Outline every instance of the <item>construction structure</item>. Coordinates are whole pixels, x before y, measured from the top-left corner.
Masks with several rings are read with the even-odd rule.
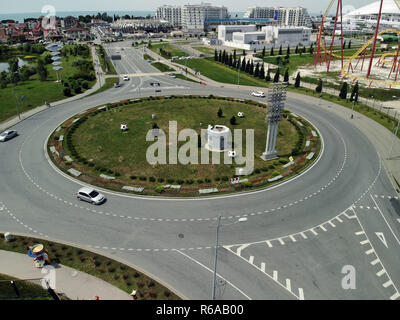
[[[340,61],[340,71],[338,75],[342,80],[349,79],[362,82],[370,87],[373,84],[386,87],[390,89],[394,86],[400,86],[400,61],[399,57],[400,51],[400,31],[392,28],[380,31],[380,23],[382,14],[383,0],[380,0],[378,11],[376,15],[376,24],[373,37],[367,41],[353,54],[349,56],[344,56],[344,47],[343,16],[342,12],[343,6],[343,0],[331,0],[331,1],[322,19],[316,41],[316,45],[313,62],[314,66],[321,65],[326,65],[326,72],[330,72],[331,66],[335,58]],[[378,38],[388,33],[397,35],[398,40],[397,47],[395,51],[382,54],[378,56],[376,52]],[[331,35],[331,39],[327,39],[325,27],[325,23],[330,10],[336,2],[336,13],[334,19],[334,27]],[[335,37],[339,37],[339,54],[335,53]],[[395,4],[400,10],[400,4],[399,0],[392,0]]]
[[[286,97],[287,83],[274,83],[270,85],[268,91],[269,113],[267,114],[266,121],[268,125],[267,139],[266,144],[266,149],[261,158],[264,160],[268,160],[272,159],[277,158],[276,144],[277,138],[278,128],[279,124],[282,119],[282,110],[286,101]]]

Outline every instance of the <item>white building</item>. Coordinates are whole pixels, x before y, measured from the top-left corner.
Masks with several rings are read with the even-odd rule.
[[[229,17],[228,10],[225,6],[214,6],[210,4],[206,3],[202,3],[197,5],[188,5],[176,6],[166,5],[158,7],[156,15],[158,19],[163,20],[170,22],[173,26],[178,27],[182,27],[184,32],[193,33],[202,33],[205,28],[205,19],[225,19]]]
[[[379,10],[380,2],[379,0],[368,5],[364,6],[349,13],[344,16],[343,19],[344,25],[352,25],[363,26],[369,28],[374,28],[376,27]],[[398,5],[394,1],[390,0],[384,0],[382,8],[382,13],[380,25],[381,30],[385,29],[394,28],[400,29],[400,9]]]
[[[182,25],[182,6],[176,5],[163,5],[165,6],[158,7],[156,15],[157,19],[161,20],[165,20],[169,22],[175,27],[181,27]]]
[[[268,48],[280,46],[281,44],[285,46],[295,46],[299,44],[306,45],[310,44],[311,29],[306,27],[287,27],[265,26],[258,31],[256,25],[228,26],[220,25],[218,28],[218,39],[223,45],[248,50]]]
[[[250,7],[245,14],[244,18],[254,18],[258,19],[262,18],[266,18],[277,21],[277,24],[281,26],[311,26],[311,19],[306,9],[301,7],[290,8],[278,7]]]

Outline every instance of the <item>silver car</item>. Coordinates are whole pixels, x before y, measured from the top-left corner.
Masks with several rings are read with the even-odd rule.
[[[105,196],[101,194],[97,191],[92,188],[86,187],[82,187],[76,194],[77,198],[81,201],[85,201],[95,205],[98,205],[102,203],[106,200]]]
[[[17,136],[18,134],[16,130],[7,130],[0,134],[0,142],[4,142],[13,138]]]

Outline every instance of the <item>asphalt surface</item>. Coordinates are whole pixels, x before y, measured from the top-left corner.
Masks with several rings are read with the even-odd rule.
[[[45,154],[44,146],[49,135],[66,119],[89,108],[124,99],[152,95],[189,94],[214,95],[249,98],[250,90],[210,87],[165,76],[153,76],[133,77],[120,88],[113,88],[105,92],[57,107],[35,115],[15,126],[21,136],[0,145],[1,166],[0,171],[0,231],[16,232],[74,243],[116,256],[140,267],[176,289],[181,295],[190,299],[210,299],[212,290],[212,273],[215,248],[216,216],[223,215],[219,248],[217,299],[399,299],[400,277],[400,232],[400,206],[396,193],[387,177],[375,148],[362,132],[342,118],[315,103],[298,99],[289,94],[286,108],[306,118],[319,130],[324,143],[323,154],[310,170],[290,181],[273,188],[243,194],[193,199],[168,199],[121,195],[106,193],[108,200],[103,206],[95,206],[77,201],[75,195],[80,186],[77,182],[66,178],[51,166]],[[123,60],[115,62],[118,74],[154,73],[159,71],[142,59],[143,51],[126,46],[123,51],[120,43],[106,47],[108,54],[120,52]],[[352,265],[356,271],[356,289],[346,291],[342,287],[342,267]],[[162,93],[156,93],[150,82],[160,82]],[[235,223],[240,217],[248,217],[248,222]],[[375,232],[383,232],[384,242],[377,236]]]

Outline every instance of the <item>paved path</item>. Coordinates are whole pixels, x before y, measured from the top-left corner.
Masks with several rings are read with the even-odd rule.
[[[69,298],[75,300],[94,300],[95,296],[97,296],[102,300],[132,300],[132,298],[125,292],[98,278],[63,265],[58,265],[56,269],[56,284],[55,291],[58,293],[63,293]],[[18,253],[0,250],[0,274],[5,274],[20,279],[39,279],[45,276],[41,273],[42,269],[35,268],[32,259],[26,255]]]

